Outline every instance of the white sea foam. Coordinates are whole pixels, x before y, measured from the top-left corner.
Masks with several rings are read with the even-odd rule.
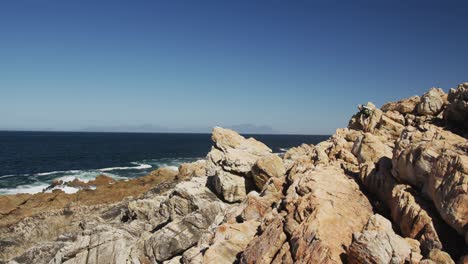
[[[288,148],[279,148],[279,150],[283,152],[286,152],[290,149]]]
[[[70,170],[66,171],[57,171],[47,172],[34,174],[37,176],[44,176],[56,174],[63,173],[77,173],[81,171],[79,170]]]
[[[129,169],[136,170],[140,170],[152,168],[152,166],[148,164],[142,164],[134,162],[131,163],[136,165],[138,166],[132,167],[115,167],[105,168],[99,169],[99,171],[106,172],[106,171],[121,170],[131,170]]]
[[[59,189],[68,194],[72,194],[78,192],[79,190],[78,188],[66,186],[57,186],[51,189],[46,191],[46,193],[50,193],[54,190]]]
[[[0,194],[15,194],[26,193],[33,194],[42,192],[48,185],[43,183],[36,183],[38,184],[24,185],[18,186],[15,188],[5,189],[7,188],[1,188],[0,190]]]
[[[95,179],[99,175],[105,175],[118,180],[128,180],[129,177],[121,176],[116,174],[121,174],[119,171],[129,170],[129,172],[125,172],[124,175],[129,175],[132,179],[133,171],[135,171],[135,176],[141,176],[144,170],[155,168],[167,167],[168,168],[177,171],[181,163],[190,162],[203,159],[197,158],[164,158],[162,159],[157,159],[145,160],[138,162],[132,162],[130,163],[136,166],[120,167],[113,167],[97,169],[85,170],[52,171],[28,175],[6,175],[0,176],[0,178],[17,177],[31,177],[38,181],[31,184],[18,186],[14,188],[0,188],[0,194],[10,194],[27,193],[31,194],[40,193],[49,186],[53,180],[61,180],[65,183],[77,179],[83,182],[88,182]],[[60,189],[67,193],[75,193],[80,189],[61,185],[47,191],[47,192],[51,192],[55,189]],[[47,180],[42,180],[40,179],[45,176],[49,176]],[[50,175],[54,175],[57,174],[57,176],[50,180]],[[115,171],[115,174],[110,172]],[[137,173],[136,171],[142,171]]]
[[[0,178],[7,178],[17,176],[15,175],[4,175],[0,176]]]

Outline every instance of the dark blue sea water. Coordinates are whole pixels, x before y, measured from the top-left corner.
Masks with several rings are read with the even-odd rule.
[[[0,194],[9,194],[26,192],[31,193],[39,192],[49,185],[52,180],[59,178],[66,180],[77,178],[84,180],[90,180],[101,174],[105,174],[115,178],[122,179],[142,176],[160,167],[170,166],[175,169],[179,164],[204,158],[211,148],[211,134],[143,133],[92,133],[70,132],[0,132]],[[328,138],[328,136],[306,135],[243,135],[248,137],[252,136],[268,145],[276,153],[283,152],[289,148],[305,143],[315,144]]]

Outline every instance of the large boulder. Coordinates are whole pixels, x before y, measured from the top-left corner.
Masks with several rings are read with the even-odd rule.
[[[423,115],[436,116],[442,111],[447,101],[447,96],[442,89],[438,88],[432,88],[421,97],[421,101],[420,102],[417,106],[417,111],[419,115]]]
[[[374,163],[378,162],[381,158],[385,157],[392,158],[392,150],[389,146],[384,144],[378,137],[370,133],[366,133],[358,138],[355,142],[353,146],[352,152],[357,158],[360,163],[364,163],[370,161]]]
[[[272,154],[267,156],[262,157],[257,160],[255,165],[252,170],[253,174],[253,179],[255,184],[257,188],[261,190],[267,181],[271,178],[276,178],[283,177],[286,171],[283,163],[281,158],[276,155]]]
[[[394,111],[398,112],[403,115],[408,114],[414,113],[416,106],[420,103],[421,99],[419,96],[412,96],[412,97],[400,100],[396,102],[391,102],[384,104],[381,108],[381,110],[385,112],[390,111]]]
[[[213,175],[215,170],[220,168],[226,171],[244,175],[249,173],[257,160],[261,157],[269,154],[273,151],[263,143],[251,138],[246,139],[233,130],[215,127],[212,133],[212,139],[214,143],[212,150],[208,155],[208,165],[209,167],[208,174]]]
[[[241,223],[225,223],[217,228],[216,233],[210,246],[203,255],[203,263],[209,264],[228,263],[235,263],[239,254],[244,251],[250,241],[256,233],[259,222],[251,220]]]
[[[464,130],[464,133],[468,133],[468,83],[464,83],[459,85],[457,89],[451,89],[448,95],[448,100],[449,102],[447,106],[446,110],[444,114],[448,124],[452,127],[458,130]]]
[[[423,133],[418,131],[403,133],[401,137],[397,142],[392,160],[393,166],[392,172],[395,177],[402,182],[406,183],[421,191],[432,200],[435,206],[444,220],[460,234],[466,236],[466,227],[468,223],[468,156],[466,153],[468,146],[467,140],[463,138],[438,128],[432,128],[434,129]]]
[[[68,264],[79,263],[93,263],[116,264],[122,264],[130,262],[132,258],[132,252],[135,248],[137,238],[130,232],[126,230],[112,227],[108,225],[100,225],[92,229],[84,231],[73,243],[69,243],[59,251],[57,253],[49,263],[52,264],[59,264],[64,263]]]
[[[334,166],[319,166],[314,168],[310,168],[296,176],[286,192],[286,196],[280,202],[285,209],[277,214],[274,210],[264,218],[259,235],[251,242],[241,257],[241,263],[282,263],[282,261],[300,263],[341,263],[341,256],[345,253],[345,249],[352,243],[352,234],[361,231],[372,213],[372,208],[368,200],[361,192],[356,182],[345,175],[342,170]]]
[[[179,180],[188,179],[192,177],[201,177],[206,176],[207,172],[206,171],[206,161],[204,160],[200,160],[190,163],[184,163],[179,166],[178,171],[177,179]]]
[[[232,130],[215,127],[212,134],[212,138],[214,145],[207,156],[207,175],[212,177],[210,182],[212,188],[219,197],[228,202],[240,202],[253,187],[252,169],[257,163],[259,159],[267,156],[271,157],[271,149],[264,144],[252,138],[247,139]],[[274,175],[278,174],[274,170],[282,170],[277,163],[271,166],[260,161],[260,166],[264,166],[257,170],[257,181],[259,186],[262,186],[263,181],[270,176],[266,174],[267,173]],[[268,170],[265,174],[263,169]],[[282,161],[278,158],[280,163]]]
[[[246,196],[248,187],[246,184],[246,178],[222,170],[216,172],[216,175],[212,179],[212,184],[216,193],[225,201],[232,203],[235,202],[239,202],[243,200]]]
[[[183,252],[196,244],[208,228],[217,221],[222,220],[222,215],[226,207],[221,202],[213,202],[192,213],[187,215],[181,219],[170,223],[154,233],[149,239],[145,241],[145,248],[146,254],[151,260],[160,262],[163,261],[168,260],[175,256],[183,253]]]
[[[408,241],[398,235],[393,231],[391,222],[379,215],[373,215],[369,220],[367,225],[362,232],[353,234],[353,241],[348,250],[347,263],[351,264],[372,263],[393,263],[397,264],[412,263],[419,263],[419,260],[423,257],[417,252],[412,253],[412,248]]]

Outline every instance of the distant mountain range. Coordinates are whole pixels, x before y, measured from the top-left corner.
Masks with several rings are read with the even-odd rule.
[[[211,133],[212,127],[195,127],[175,128],[171,128],[157,125],[147,124],[141,125],[131,125],[109,126],[92,126],[81,129],[78,131],[91,132],[136,132],[149,133],[153,132],[166,133]],[[256,125],[246,123],[248,124],[228,125],[224,126],[222,125],[218,125],[223,127],[232,129],[240,133],[247,134],[279,134],[280,132],[276,130],[269,126],[263,125]]]

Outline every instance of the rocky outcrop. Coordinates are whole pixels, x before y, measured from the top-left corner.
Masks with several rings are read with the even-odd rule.
[[[347,263],[351,264],[372,263],[397,263],[401,264],[408,263],[419,263],[422,257],[419,253],[419,244],[416,240],[412,243],[416,243],[414,249],[411,246],[409,242],[395,233],[392,228],[391,222],[379,215],[375,215],[370,218],[363,232],[353,234],[353,241],[348,250],[348,254]],[[417,250],[414,252],[411,250]]]
[[[418,96],[412,96],[412,97],[395,102],[391,102],[384,104],[381,108],[382,111],[386,112],[391,111],[395,111],[399,113],[404,115],[407,114],[413,114],[417,106],[421,101],[421,98]]]
[[[182,253],[186,250],[195,245],[201,238],[204,232],[220,217],[221,217],[224,210],[224,204],[220,202],[212,202],[194,212],[185,216],[178,221],[174,221],[154,233],[145,243],[146,254],[150,260],[159,262],[170,259]]]
[[[361,230],[372,213],[372,208],[366,197],[361,192],[357,184],[346,176],[338,167],[318,167],[307,171],[295,180],[287,190],[287,196],[283,198],[284,210],[265,218],[262,229],[262,233],[251,242],[241,258],[241,263],[271,263],[275,257],[290,259],[297,263],[341,263],[341,255],[345,253],[344,249],[351,244],[352,234]],[[338,225],[341,232],[335,232]],[[278,256],[278,252],[282,252],[285,255]],[[358,210],[359,215],[354,214]],[[289,247],[288,252],[284,252]]]
[[[0,257],[17,263],[269,263],[466,263],[468,236],[468,142],[464,135],[466,84],[462,84],[447,96],[441,89],[432,89],[423,95],[386,104],[380,109],[371,103],[359,107],[359,112],[352,117],[347,128],[339,129],[327,140],[314,145],[305,144],[288,150],[281,159],[262,143],[252,138],[246,139],[232,130],[216,128],[212,131],[213,146],[205,161],[180,165],[178,172],[159,170],[150,175],[133,181],[147,187],[143,193],[122,191],[122,182],[104,183],[95,190],[81,190],[75,195],[65,196],[83,203],[79,206],[72,204],[59,192],[34,196],[0,197],[5,205],[1,210],[5,223],[0,235]],[[125,199],[103,204],[86,204],[83,193],[102,197],[100,193],[118,192]],[[43,209],[46,203],[54,204],[54,210],[40,213],[33,206]],[[33,213],[24,213],[29,208]]]
[[[458,131],[459,132],[463,132],[466,136],[468,132],[468,83],[464,83],[459,85],[457,89],[451,89],[448,95],[448,99],[449,103],[445,112],[445,117],[446,121],[450,127]]]
[[[255,180],[258,184],[257,185],[260,189],[268,177],[272,177],[267,173],[276,173],[273,170],[282,165],[280,160],[275,159],[271,157],[271,149],[262,143],[252,138],[246,139],[232,130],[215,127],[213,130],[212,138],[214,145],[209,153],[207,157],[207,174],[212,177],[212,186],[215,191],[221,198],[230,203],[243,201],[249,191],[254,189],[254,179],[251,171],[258,161],[260,166],[256,166],[258,172],[255,176]],[[267,164],[259,159],[267,156],[272,160],[277,162],[273,165]],[[270,166],[275,166],[272,168],[267,168]]]
[[[432,88],[421,97],[421,101],[420,102],[417,106],[417,113],[422,116],[435,116],[439,115],[447,102],[447,94],[445,94],[443,90],[439,88]]]
[[[206,161],[204,160],[198,160],[198,161],[190,163],[184,163],[179,166],[177,177],[178,180],[189,179],[193,177],[202,177],[207,175],[206,168]]]
[[[271,155],[265,156],[258,159],[252,169],[253,179],[256,186],[259,190],[263,189],[266,182],[271,178],[279,178],[284,176],[286,171],[283,162],[281,158],[276,155]]]
[[[439,212],[442,218],[458,232],[465,237],[467,231],[465,228],[468,223],[468,156],[466,151],[468,142],[463,138],[440,129],[435,129],[430,131],[422,132],[416,131],[412,132],[408,131],[402,134],[401,138],[397,142],[394,152],[392,163],[393,163],[393,175],[402,182],[409,184],[431,199]]]

